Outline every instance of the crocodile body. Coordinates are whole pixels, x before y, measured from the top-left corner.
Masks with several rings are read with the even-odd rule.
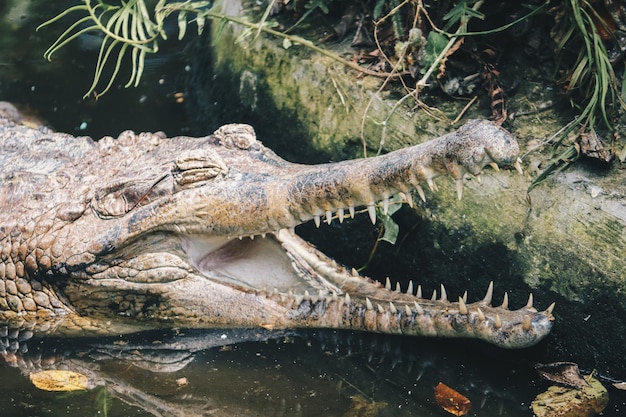
[[[375,222],[375,202],[386,212],[391,197],[399,192],[406,202],[413,204],[412,192],[425,199],[423,184],[435,189],[434,178],[445,174],[455,178],[460,198],[464,174],[479,175],[486,164],[517,165],[518,144],[509,133],[488,121],[470,121],[459,130],[426,143],[372,158],[309,166],[286,162],[260,143],[248,125],[225,125],[209,136],[167,138],[162,134],[124,132],[116,139],[106,137],[98,141],[23,126],[5,116],[0,123],[0,205],[0,320],[36,322],[40,327],[79,333],[111,334],[160,327],[214,328],[225,327],[259,327],[275,329],[304,327],[341,328],[412,335],[479,338],[503,347],[526,347],[548,335],[552,320],[551,308],[538,312],[530,303],[518,310],[509,310],[506,301],[499,307],[491,306],[491,286],[483,300],[471,304],[463,297],[449,301],[443,287],[438,298],[422,298],[421,289],[412,285],[402,291],[391,289],[337,264],[297,236],[292,229],[305,221],[341,221],[354,215],[355,207],[364,207]]]

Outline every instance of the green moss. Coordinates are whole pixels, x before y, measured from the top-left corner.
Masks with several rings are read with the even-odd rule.
[[[313,147],[321,152],[343,155],[362,156],[361,125],[370,156],[379,149],[383,135],[383,123],[388,117],[383,149],[390,150],[408,146],[443,133],[448,126],[422,111],[413,112],[408,105],[395,109],[398,98],[387,98],[388,93],[378,93],[382,80],[371,77],[362,78],[327,57],[312,55],[302,46],[294,45],[287,51],[282,47],[280,42],[262,38],[232,47],[238,34],[224,29],[214,43],[215,53],[215,74],[218,84],[223,77],[229,78],[235,76],[241,77],[241,84],[252,85],[245,79],[247,71],[251,71],[263,82],[244,92],[240,91],[240,105],[254,111],[265,111],[252,105],[258,102],[250,93],[271,97],[274,106],[280,112],[285,112],[304,128]],[[462,109],[464,102],[448,103],[445,111],[454,116]],[[415,104],[408,100],[409,105]]]
[[[624,353],[622,341],[612,341],[608,324],[615,317],[626,317],[625,279],[626,217],[623,201],[626,196],[626,171],[599,171],[580,164],[544,182],[527,195],[530,180],[541,171],[549,150],[542,146],[552,134],[569,121],[569,114],[549,106],[545,112],[522,115],[555,100],[555,92],[539,82],[542,76],[532,69],[523,71],[517,94],[509,100],[509,107],[519,112],[507,128],[519,139],[526,174],[522,176],[506,170],[496,173],[487,168],[482,184],[471,178],[467,180],[463,200],[458,202],[453,181],[443,178],[437,179],[438,193],[426,192],[427,202],[423,203],[414,195],[419,215],[405,207],[393,216],[401,227],[396,246],[381,242],[365,273],[381,280],[388,276],[406,286],[409,279],[423,283],[430,292],[444,282],[452,298],[469,289],[472,301],[481,297],[489,281],[494,280],[499,295],[508,290],[513,308],[525,304],[529,290],[534,293],[537,307],[544,308],[553,301],[557,302],[554,337],[550,339],[551,361],[574,357],[590,366],[623,367],[610,359]],[[414,110],[410,99],[397,106],[403,96],[401,91],[378,92],[381,80],[371,77],[361,78],[328,58],[315,56],[297,44],[285,52],[279,41],[262,37],[251,43],[232,45],[237,34],[224,33],[216,43],[214,69],[210,85],[213,93],[222,88],[230,97],[220,97],[217,123],[241,121],[253,124],[260,138],[287,159],[304,162],[322,162],[362,156],[361,123],[369,155],[376,154],[385,131],[383,151],[409,146],[453,130],[448,121],[440,121],[420,110]],[[304,224],[297,230],[329,255],[350,266],[363,266],[367,261],[379,233],[366,218],[342,225],[322,226],[322,231]],[[430,97],[431,103],[453,120],[465,103]],[[487,115],[487,102],[465,114],[465,119]],[[521,64],[514,60],[501,71],[515,73]],[[241,94],[232,98],[233,88]],[[594,197],[591,190],[602,190]]]

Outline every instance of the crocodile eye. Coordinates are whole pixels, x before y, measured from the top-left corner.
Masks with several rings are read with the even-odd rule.
[[[136,208],[150,203],[162,196],[172,194],[172,189],[171,178],[165,175],[156,181],[143,181],[139,180],[117,183],[106,187],[98,191],[92,201],[91,206],[98,216],[105,219],[122,216]]]
[[[222,146],[231,149],[239,148],[240,149],[249,149],[252,145],[256,143],[256,135],[254,130],[251,126],[244,124],[227,124],[217,129],[212,135],[217,138]]]
[[[221,157],[215,152],[209,149],[191,150],[176,159],[172,173],[175,180],[178,185],[183,186],[197,184],[227,173],[228,169]]]

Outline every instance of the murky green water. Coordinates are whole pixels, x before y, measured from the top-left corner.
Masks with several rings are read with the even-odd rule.
[[[0,370],[3,382],[0,406],[4,415],[107,415],[111,416],[144,415],[331,416],[356,415],[404,416],[442,416],[447,414],[433,401],[433,388],[442,381],[467,396],[472,402],[471,416],[531,416],[528,406],[533,397],[546,386],[525,361],[519,361],[515,354],[490,349],[481,344],[383,336],[349,332],[313,331],[282,334],[276,332],[240,331],[181,331],[177,332],[152,332],[133,336],[92,339],[54,339],[11,342]],[[30,384],[27,374],[44,369],[67,369],[87,375],[91,390],[66,394],[39,391]]]
[[[295,334],[224,332],[153,332],[135,336],[104,339],[31,339],[9,331],[0,340],[0,391],[1,416],[172,416],[176,415],[273,416],[442,416],[449,415],[433,402],[433,388],[440,381],[460,391],[472,401],[471,416],[532,416],[529,405],[533,398],[548,386],[533,370],[534,351],[512,352],[493,349],[482,344],[459,341],[441,341],[339,332],[304,332]],[[95,51],[88,45],[73,45],[49,64],[42,59],[42,52],[56,34],[51,30],[35,33],[34,28],[44,18],[20,14],[17,5],[32,2],[17,0],[0,6],[4,19],[0,43],[2,72],[0,76],[0,99],[20,104],[27,112],[60,131],[94,136],[115,135],[125,129],[154,131],[163,130],[169,135],[188,133],[184,96],[188,66],[183,44],[163,47],[164,54],[150,61],[140,89],[115,88],[99,100],[81,98],[91,81]],[[27,375],[42,369],[68,369],[89,376],[90,390],[70,393],[46,392],[33,387]],[[626,409],[626,400],[620,391],[612,389],[610,405],[604,415],[621,416]],[[40,13],[51,16],[67,1],[42,2]]]

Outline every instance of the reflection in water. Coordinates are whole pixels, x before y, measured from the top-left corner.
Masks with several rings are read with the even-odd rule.
[[[452,342],[333,331],[270,332],[262,330],[156,331],[118,337],[77,339],[33,336],[30,332],[4,326],[0,349],[6,363],[0,369],[3,395],[0,400],[3,416],[46,415],[100,415],[209,416],[357,416],[440,416],[447,415],[433,401],[433,388],[441,381],[469,397],[474,407],[470,415],[530,416],[529,404],[536,394],[544,390],[547,384],[539,381],[530,363],[513,363],[514,353],[463,341]],[[63,369],[81,373],[88,377],[90,389],[84,392],[54,393],[40,391],[29,383],[28,374],[45,369]]]

